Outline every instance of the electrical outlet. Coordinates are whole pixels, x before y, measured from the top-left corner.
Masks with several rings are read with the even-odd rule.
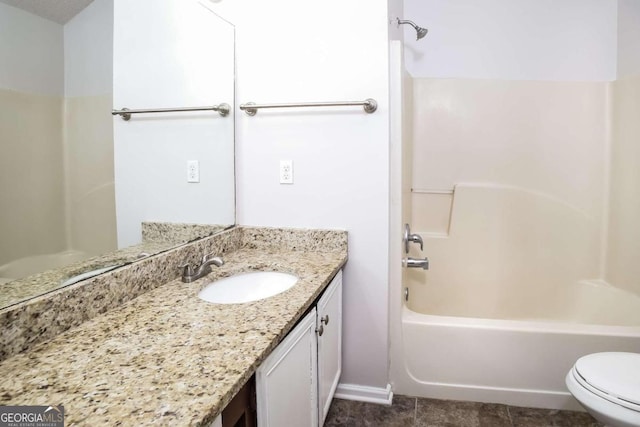
[[[280,160],[280,184],[293,184],[293,164],[292,160]]]
[[[188,161],[187,162],[187,182],[192,183],[198,183],[200,182],[199,171],[199,162],[196,160],[190,160]]]

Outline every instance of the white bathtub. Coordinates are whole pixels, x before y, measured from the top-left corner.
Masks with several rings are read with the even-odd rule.
[[[491,402],[522,406],[561,409],[581,409],[565,388],[564,377],[576,360],[582,355],[602,351],[623,351],[640,352],[640,297],[600,284],[580,283],[571,288],[576,292],[571,299],[566,295],[562,301],[566,305],[573,301],[579,302],[563,311],[560,303],[548,308],[558,308],[557,312],[549,311],[544,318],[539,309],[526,320],[510,318],[510,312],[503,313],[502,319],[493,319],[421,313],[411,309],[421,309],[421,303],[412,308],[411,300],[415,297],[410,293],[410,302],[401,308],[401,351],[396,353],[396,366],[393,381],[394,393],[445,399]],[[598,299],[610,309],[611,317],[604,321],[606,312],[585,310],[580,319],[579,308],[592,307],[590,300]],[[618,316],[626,310],[633,310],[632,316]],[[455,305],[454,300],[450,302],[449,310]],[[597,324],[597,319],[607,324]]]
[[[8,282],[17,279],[22,278],[51,269],[57,269],[88,258],[89,256],[83,252],[70,250],[56,253],[47,254],[21,258],[0,266],[0,284]]]
[[[640,352],[640,297],[594,278],[603,277],[600,220],[560,200],[520,188],[492,185],[459,185],[444,205],[444,225],[437,230],[427,229],[428,221],[423,221],[426,231],[416,230],[424,239],[424,252],[412,245],[412,257],[429,256],[430,271],[412,269],[403,271],[401,284],[394,283],[396,300],[392,300],[392,360],[391,377],[395,393],[437,398],[493,402],[523,406],[562,409],[579,409],[579,404],[569,395],[564,383],[565,375],[579,357],[593,352],[608,351]],[[438,194],[417,194],[414,201],[413,219],[416,223],[439,206],[434,199]],[[409,302],[403,302],[404,288],[409,289]]]

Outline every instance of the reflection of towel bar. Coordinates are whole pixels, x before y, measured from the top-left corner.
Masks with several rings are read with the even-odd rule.
[[[411,191],[412,193],[421,194],[454,194],[454,189],[416,189],[412,188]]]
[[[230,111],[230,107],[229,104],[223,103],[221,104],[212,106],[196,107],[168,108],[142,109],[132,109],[124,108],[120,110],[112,110],[112,115],[120,115],[124,121],[130,120],[131,114],[148,113],[182,112],[199,111],[216,111],[223,117],[228,115]]]
[[[322,107],[345,106],[362,106],[366,113],[374,113],[377,109],[377,102],[373,99],[369,98],[363,101],[350,101],[328,102],[314,102],[292,103],[270,104],[257,104],[250,102],[239,106],[240,109],[244,111],[248,115],[252,116],[256,115],[258,109],[285,108],[312,107]]]

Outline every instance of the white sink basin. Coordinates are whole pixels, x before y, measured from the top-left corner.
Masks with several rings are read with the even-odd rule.
[[[292,287],[299,279],[295,276],[290,274],[275,272],[251,272],[249,273],[242,273],[215,281],[206,286],[198,295],[198,297],[208,302],[223,304],[245,303],[264,299],[276,295],[285,291]]]

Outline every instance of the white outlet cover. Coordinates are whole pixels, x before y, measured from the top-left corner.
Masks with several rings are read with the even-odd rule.
[[[199,171],[199,161],[195,160],[190,160],[188,161],[187,162],[187,182],[190,183],[198,183],[200,182]]]
[[[293,184],[293,160],[280,160],[280,184]]]

